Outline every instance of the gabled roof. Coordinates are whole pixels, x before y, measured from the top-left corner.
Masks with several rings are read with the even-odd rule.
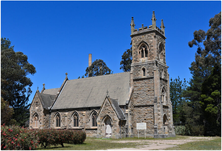
[[[49,109],[49,108],[52,104],[53,103],[56,96],[57,95],[53,95],[47,94],[39,93],[40,98],[41,96],[41,100],[43,107],[43,108],[48,109]]]
[[[114,99],[110,98],[109,98],[112,105],[114,109],[117,114],[117,115],[120,120],[124,120],[125,118],[123,111],[121,109],[118,104],[118,101]]]
[[[46,89],[43,91],[43,95],[44,94],[56,95],[58,93],[59,89],[60,88],[55,88],[53,89]]]
[[[67,80],[57,99],[52,108],[53,109],[62,109],[90,107],[99,107],[101,106],[108,91],[109,95],[113,98],[119,100],[119,105],[125,105],[129,98],[130,88],[130,74],[129,72],[125,72],[123,73],[113,74],[101,76],[92,77],[80,79],[71,80]]]
[[[118,103],[118,101],[109,97],[108,94],[107,95],[104,100],[99,111],[97,116],[98,116],[102,113],[101,112],[105,111],[102,109],[104,109],[104,105],[106,102],[107,100],[109,102],[110,106],[110,108],[112,108],[116,114],[118,118],[118,119],[123,120],[125,120],[125,117],[123,112],[119,106]]]

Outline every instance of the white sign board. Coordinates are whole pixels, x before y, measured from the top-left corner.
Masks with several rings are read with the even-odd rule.
[[[136,126],[137,130],[146,130],[146,123],[137,123],[137,128]]]

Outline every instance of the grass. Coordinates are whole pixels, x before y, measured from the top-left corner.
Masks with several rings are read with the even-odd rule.
[[[55,146],[46,147],[46,149],[40,147],[36,149],[40,150],[102,150],[118,148],[137,148],[135,147],[139,144],[137,143],[120,143],[112,142],[113,139],[101,139],[91,138],[87,138],[85,142],[82,144],[75,144],[77,145],[71,144],[64,144],[64,147],[61,147],[61,145]]]
[[[138,148],[144,145],[149,145],[149,142],[143,143],[142,140],[178,140],[182,139],[184,140],[189,138],[191,136],[183,136],[177,135],[176,137],[162,138],[157,138],[159,139],[153,138],[136,138],[138,137],[131,138],[115,139],[99,138],[101,139],[93,138],[87,138],[86,141],[82,144],[76,144],[78,145],[70,144],[64,144],[65,147],[61,147],[61,145],[55,146],[49,146],[45,149],[40,147],[36,149],[41,150],[101,150],[112,149],[129,148],[133,148],[140,149]],[[165,149],[167,150],[221,150],[221,138],[219,137],[214,137],[214,139],[212,140],[208,140],[191,142],[184,144],[178,145],[175,147]],[[141,139],[141,142],[132,142],[122,143],[118,143],[118,141],[140,141]]]
[[[197,141],[184,144],[178,145],[175,147],[165,149],[168,150],[221,150],[221,137],[216,137],[216,138],[212,140],[202,141]]]

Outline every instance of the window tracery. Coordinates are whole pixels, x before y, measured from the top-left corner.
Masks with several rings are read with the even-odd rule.
[[[142,44],[139,49],[139,53],[141,58],[148,57],[148,49],[146,45],[144,44]]]
[[[79,125],[79,118],[78,113],[74,113],[73,118],[73,125],[74,127],[78,127]]]
[[[162,89],[161,99],[162,97],[162,103],[165,104],[166,104],[166,91],[164,87]]]
[[[97,118],[97,113],[95,112],[93,112],[92,117],[92,126],[97,126],[97,120],[96,122]]]
[[[61,123],[60,116],[58,113],[56,116],[56,127],[60,127],[60,123],[61,125],[60,121]]]

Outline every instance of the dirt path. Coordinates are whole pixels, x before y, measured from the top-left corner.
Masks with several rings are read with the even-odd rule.
[[[109,151],[114,150],[153,150],[151,149],[158,150],[163,150],[169,148],[174,147],[180,144],[184,144],[190,142],[199,141],[210,140],[214,139],[211,137],[189,137],[185,139],[168,140],[148,140],[130,141],[115,141],[115,143],[126,143],[131,142],[138,143],[138,146],[135,148],[129,148],[113,149],[109,149]]]

